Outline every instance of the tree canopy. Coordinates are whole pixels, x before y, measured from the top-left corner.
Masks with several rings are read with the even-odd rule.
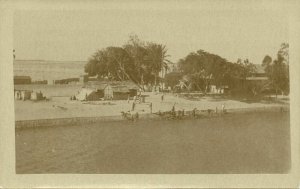
[[[95,53],[89,60],[85,67],[85,72],[89,73],[89,75],[93,76],[98,75],[98,77],[106,77],[113,80],[126,80],[131,79],[131,75],[127,74],[135,71],[134,66],[135,65],[131,64],[132,60],[128,53],[122,48],[118,47],[107,47],[106,49],[100,50]]]
[[[188,54],[184,59],[180,59],[178,63],[179,68],[185,75],[184,79],[191,89],[197,90],[201,90],[207,92],[208,88],[212,83],[218,87],[226,85],[231,86],[234,84],[234,80],[239,79],[245,79],[253,73],[255,72],[255,66],[247,59],[243,61],[239,59],[236,63],[232,63],[223,58],[219,56],[202,50],[197,50],[199,51]]]
[[[271,83],[273,88],[276,90],[276,95],[278,90],[282,92],[283,93],[289,93],[289,53],[288,51],[289,47],[288,43],[282,43],[280,48],[278,51],[276,59],[272,62],[272,58],[268,55],[267,54],[263,60],[262,65],[263,66],[264,66],[265,71]]]
[[[130,80],[141,86],[149,84],[153,85],[157,85],[160,80],[159,73],[163,70],[167,70],[170,62],[168,59],[169,57],[167,46],[158,43],[141,41],[136,35],[131,35],[126,43],[121,47],[109,47],[99,50],[92,55],[85,66],[85,71],[90,76],[97,76],[99,79],[104,78],[111,80],[116,80],[121,81],[126,80]],[[189,90],[200,90],[207,93],[211,85],[215,85],[217,88],[227,86],[232,89],[237,88],[242,88],[241,85],[244,85],[248,77],[253,76],[256,71],[256,66],[247,59],[243,60],[239,59],[235,62],[230,62],[221,56],[201,50],[189,53],[188,55],[177,62],[177,72],[167,74],[164,79],[165,83],[169,86],[174,86],[180,81],[185,83]],[[288,43],[283,43],[278,51],[276,59],[272,60],[271,56],[267,55],[263,58],[262,64],[269,79],[275,89],[287,92],[289,91],[289,74]]]
[[[126,80],[131,80],[139,85],[149,84],[157,84],[157,80],[159,76],[159,72],[163,69],[167,69],[168,68],[167,64],[171,61],[167,60],[168,55],[167,50],[165,45],[159,44],[152,42],[143,42],[135,35],[131,35],[127,43],[122,46],[124,47],[108,47],[104,49],[99,50],[90,57],[87,64],[85,66],[85,72],[90,76],[98,76],[98,78],[106,78],[112,80],[117,80],[121,81]]]

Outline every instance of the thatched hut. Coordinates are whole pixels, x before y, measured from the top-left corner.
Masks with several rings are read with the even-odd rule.
[[[136,96],[138,88],[134,83],[130,82],[122,82],[102,81],[88,81],[84,86],[76,97],[76,99],[81,100],[98,100],[102,99],[109,100],[126,100],[130,97]]]

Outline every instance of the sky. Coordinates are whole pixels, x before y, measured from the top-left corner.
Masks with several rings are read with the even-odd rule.
[[[111,46],[122,46],[128,41],[129,35],[134,34],[138,36],[141,40],[154,42],[166,45],[171,61],[176,62],[190,53],[201,49],[211,53],[217,54],[230,61],[234,62],[239,58],[243,59],[247,58],[252,62],[259,65],[266,54],[275,57],[281,43],[288,42],[288,25],[287,18],[278,11],[256,10],[247,11],[243,10],[234,10],[234,11],[218,9],[219,10],[175,9],[142,10],[138,9],[122,10],[112,9],[110,10],[71,10],[59,11],[55,10],[37,11],[17,11],[14,16],[14,46],[16,59],[31,60],[86,61],[96,50]]]

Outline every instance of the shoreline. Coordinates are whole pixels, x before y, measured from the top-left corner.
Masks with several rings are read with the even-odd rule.
[[[85,117],[77,117],[55,118],[47,119],[25,120],[19,120],[15,121],[15,129],[31,128],[40,127],[45,127],[66,126],[86,124],[100,123],[116,121],[131,121],[126,119],[120,115],[103,116]],[[185,116],[181,118],[182,120],[191,119],[200,119],[215,118],[235,114],[240,114],[252,112],[279,112],[283,110],[285,112],[289,112],[289,106],[285,105],[280,106],[256,107],[240,108],[236,108],[226,109],[226,113],[216,113],[213,109],[211,114],[206,110],[201,110],[199,116],[202,116],[197,118],[191,116],[192,110],[185,111]],[[156,113],[144,113],[139,115],[139,119],[135,121],[144,120],[168,120],[161,116]],[[179,112],[175,110],[176,114]],[[165,112],[160,112],[163,113]]]

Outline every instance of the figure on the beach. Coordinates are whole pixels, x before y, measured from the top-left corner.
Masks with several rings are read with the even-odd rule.
[[[161,102],[165,101],[164,100],[164,94],[162,94],[161,98]]]
[[[160,115],[162,115],[161,111],[159,110],[157,114]]]
[[[174,104],[171,111],[172,115],[176,115],[175,108],[175,104],[177,103],[174,103]]]
[[[194,108],[192,111],[192,116],[195,117],[196,116],[196,112],[197,108]]]
[[[126,112],[122,111],[121,113],[123,118],[128,120],[133,121],[139,118],[139,115],[137,111],[136,114],[131,113],[130,111]]]
[[[208,109],[207,111],[209,116],[210,114],[211,116],[211,112],[214,111],[212,109]]]
[[[226,109],[225,111],[225,104],[222,104],[222,113],[225,113]]]
[[[150,112],[152,115],[152,101],[149,106],[150,106]]]
[[[180,119],[181,118],[181,114],[182,114],[181,110],[178,110],[177,114],[175,113],[177,118]]]
[[[136,120],[139,119],[139,116],[138,112],[136,112],[135,117]]]

